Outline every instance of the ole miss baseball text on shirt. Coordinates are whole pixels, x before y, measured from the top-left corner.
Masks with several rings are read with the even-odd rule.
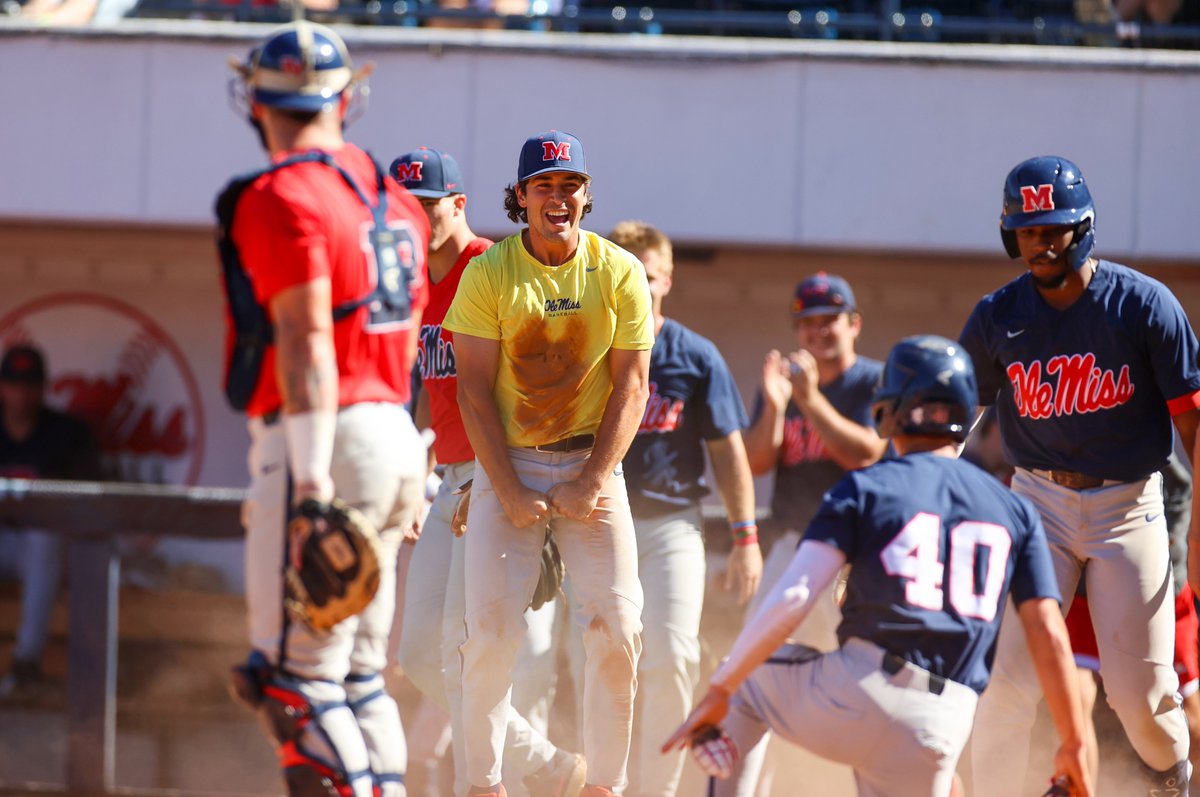
[[[691,505],[711,491],[705,482],[704,441],[727,437],[747,424],[746,411],[726,363],[712,342],[671,319],[665,319],[652,347],[649,371],[650,395],[639,429],[624,459],[626,481],[630,488],[630,502],[635,515],[647,515]]]
[[[438,462],[448,464],[474,460],[474,453],[466,434],[457,400],[457,374],[454,350],[453,333],[442,326],[446,313],[457,291],[462,275],[470,260],[488,249],[494,242],[485,238],[476,238],[468,244],[451,270],[438,283],[431,283],[429,303],[423,316],[419,337],[416,367],[423,387],[429,395],[432,427],[435,433],[434,450]]]
[[[1043,301],[1028,272],[979,302],[959,338],[974,360],[982,404],[996,403],[1007,459],[1017,466],[1033,469],[1063,469],[1121,481],[1139,480],[1164,466],[1172,446],[1172,417],[1200,405],[1200,345],[1178,301],[1163,284],[1124,266],[1101,260],[1086,290],[1077,301],[1061,312]]]

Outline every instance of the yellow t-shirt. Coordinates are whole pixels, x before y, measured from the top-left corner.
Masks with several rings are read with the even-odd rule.
[[[540,445],[597,431],[612,387],[608,359],[609,349],[649,350],[654,340],[649,286],[643,266],[633,255],[594,233],[581,230],[578,250],[571,260],[554,268],[538,262],[524,247],[520,233],[508,237],[469,262],[442,327],[455,333],[500,341],[500,357],[494,395],[509,447]]]

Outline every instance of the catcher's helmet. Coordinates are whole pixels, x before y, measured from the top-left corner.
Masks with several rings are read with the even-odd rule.
[[[1011,170],[1005,181],[1003,210],[1000,219],[1001,236],[1008,254],[1012,259],[1021,256],[1013,230],[1033,226],[1070,225],[1075,227],[1074,239],[1065,256],[1073,269],[1079,269],[1091,254],[1094,247],[1094,207],[1090,192],[1078,167],[1067,159],[1054,156],[1041,156],[1024,161]]]
[[[242,77],[250,100],[270,107],[297,111],[318,112],[330,109],[356,79],[346,46],[339,35],[330,28],[299,19],[278,29],[251,51],[245,63],[233,65]]]
[[[893,347],[885,364],[873,397],[873,416],[882,436],[889,437],[897,433],[912,434],[947,435],[961,442],[965,439],[976,414],[978,394],[973,365],[969,356],[956,342],[936,335],[919,335],[903,339]],[[885,408],[892,411],[890,422],[883,417]],[[886,421],[889,428],[881,428]]]

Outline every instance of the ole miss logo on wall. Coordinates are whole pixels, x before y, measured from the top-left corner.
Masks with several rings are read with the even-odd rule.
[[[133,306],[106,296],[84,293],[58,293],[30,301],[0,318],[0,345],[5,349],[17,343],[30,343],[43,351],[46,360],[48,405],[70,412],[87,422],[98,440],[107,469],[119,480],[191,485],[197,482],[203,461],[205,422],[198,384],[178,345],[151,318]]]

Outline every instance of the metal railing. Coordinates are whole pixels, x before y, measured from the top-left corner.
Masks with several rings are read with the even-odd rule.
[[[1177,24],[1083,24],[1074,18],[1071,1],[1045,0],[1010,7],[1002,0],[982,2],[975,13],[965,13],[960,2],[939,8],[935,1],[902,6],[899,0],[840,7],[837,3],[808,0],[793,7],[783,2],[747,3],[748,9],[722,5],[710,10],[691,10],[640,5],[584,7],[567,3],[559,14],[531,12],[523,15],[500,15],[476,8],[448,9],[420,0],[349,0],[330,12],[309,12],[312,19],[362,25],[419,27],[434,24],[493,27],[538,32],[724,35],[781,38],[855,39],[887,41],[1007,43],[1075,45],[1144,46],[1190,49],[1200,48],[1200,19],[1190,19],[1187,9]],[[143,17],[193,17],[263,22],[282,22],[290,18],[290,11],[253,0],[142,0],[133,14]]]
[[[32,527],[64,535],[67,539],[67,559],[70,575],[68,603],[66,741],[65,791],[73,796],[115,794],[116,685],[118,594],[120,567],[114,538],[124,533],[146,533],[214,540],[243,538],[239,514],[245,490],[116,483],[0,479],[0,522],[17,527]],[[0,783],[2,793],[48,794],[48,789]]]

